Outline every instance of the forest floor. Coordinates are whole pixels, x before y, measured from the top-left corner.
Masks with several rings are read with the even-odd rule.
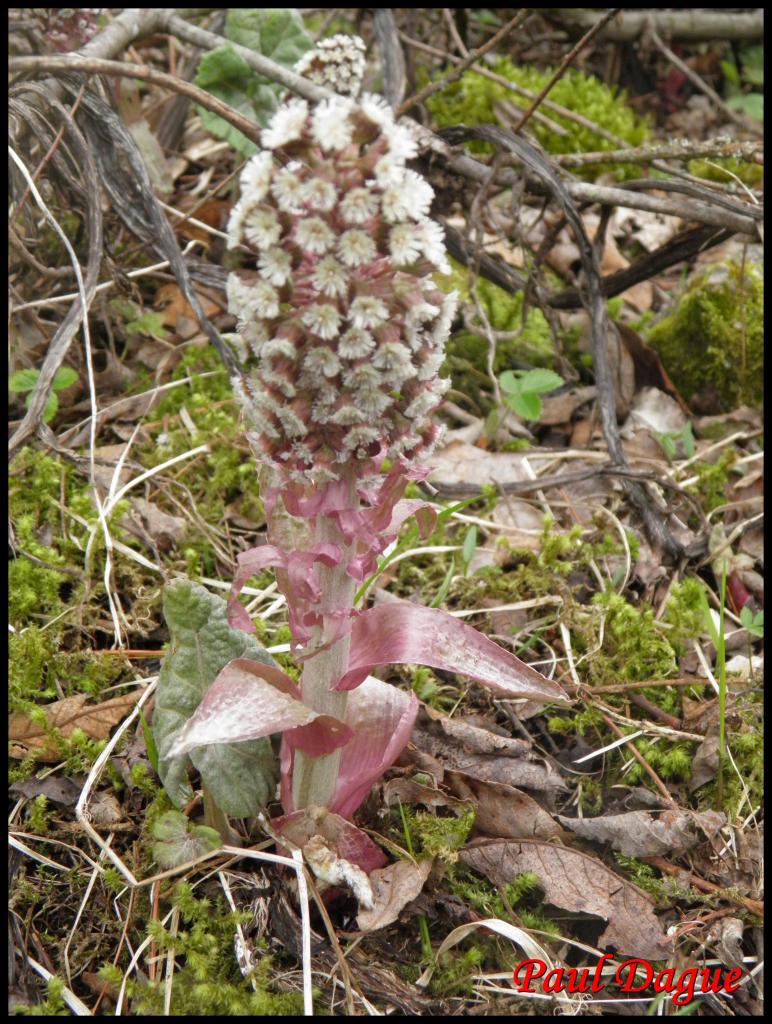
[[[409,487],[440,513],[428,537],[407,523],[361,594],[362,605],[398,599],[448,611],[564,687],[570,707],[509,699],[453,673],[412,665],[391,665],[378,675],[422,701],[411,742],[354,816],[388,861],[389,893],[366,922],[350,888],[331,890],[307,868],[276,865],[266,822],[282,812],[276,799],[256,818],[230,820],[227,849],[205,847],[202,793],[195,773],[179,836],[168,831],[174,806],[161,783],[152,734],[154,695],[171,635],[162,604],[165,584],[187,578],[225,600],[241,553],[256,544],[267,528],[256,468],[225,363],[255,362],[238,344],[225,293],[225,227],[249,143],[234,125],[184,94],[185,82],[207,87],[198,60],[212,46],[168,22],[127,29],[116,11],[99,18],[12,11],[9,466],[9,659],[10,1013],[136,1015],[475,1015],[563,1013],[760,1014],[763,958],[763,434],[762,37],[727,44],[710,26],[698,42],[662,25],[629,41],[598,31],[571,59],[525,126],[549,165],[546,177],[480,138],[421,152],[414,166],[432,182],[453,265],[437,286],[462,294],[442,369],[452,385],[438,414],[446,429],[426,483]],[[393,11],[335,10],[242,12],[240,25],[205,11],[198,24],[288,68],[316,38],[360,33],[368,44],[366,87],[399,99],[426,132],[493,122],[511,132],[585,30],[534,13],[504,32],[512,11]],[[285,599],[268,569],[241,591],[260,643],[295,680]],[[263,117],[282,89],[264,77],[226,79],[208,52],[210,92],[250,121]],[[598,332],[583,304],[590,266],[572,226],[573,210],[595,248],[609,317],[607,382],[596,376]],[[526,958],[565,973],[521,992],[516,968]],[[708,968],[740,981],[691,996],[689,970]],[[66,49],[94,62],[87,77],[62,77]],[[145,68],[144,78],[96,66],[103,59]],[[576,981],[600,962],[595,989]],[[558,175],[570,194],[564,206],[549,177]],[[643,960],[636,983],[619,965]],[[463,152],[485,173],[464,173]],[[679,984],[689,1010],[670,997]],[[499,37],[484,56],[470,52]]]

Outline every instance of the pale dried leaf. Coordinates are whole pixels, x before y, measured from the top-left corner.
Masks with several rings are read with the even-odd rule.
[[[693,846],[696,842],[695,817],[691,812],[673,809],[657,814],[642,810],[615,815],[609,815],[593,818],[573,819],[559,815],[558,820],[568,829],[583,838],[609,844],[616,850],[627,856],[636,857],[656,856],[678,852]]]
[[[463,442],[455,442],[434,453],[429,461],[432,468],[430,481],[439,491],[455,495],[470,495],[478,493],[484,485],[502,486],[531,479],[523,463],[526,458],[534,471],[538,473],[543,464],[542,460],[532,452],[524,453],[489,452]]]
[[[339,856],[320,835],[314,835],[303,847],[303,856],[319,880],[331,886],[346,886],[355,896],[360,906],[370,910],[373,906],[373,894],[367,874],[358,866]]]
[[[459,799],[431,786],[423,785],[410,778],[394,778],[383,786],[383,795],[384,803],[389,806],[398,800],[408,803],[419,804],[430,809],[443,808],[448,808],[459,814],[463,814],[471,806],[467,799]]]
[[[504,755],[514,757],[522,757],[531,751],[531,741],[503,736],[486,728],[481,727],[462,718],[450,718],[425,705],[419,718],[419,726],[426,727],[436,735],[440,733],[470,753]]]
[[[86,695],[80,694],[55,702],[45,707],[46,725],[40,725],[23,712],[15,712],[10,715],[8,725],[10,757],[23,758],[34,751],[39,760],[54,762],[60,759],[61,753],[47,735],[54,728],[65,738],[69,738],[76,729],[82,730],[88,739],[104,740],[109,737],[111,729],[126,717],[142,694],[142,690],[138,689],[95,705],[88,705]]]
[[[501,841],[487,842],[461,850],[459,857],[463,863],[486,876],[495,885],[502,887],[524,872],[534,872],[539,877],[546,901],[565,910],[596,915],[609,922],[598,941],[601,948],[614,947],[619,953],[654,960],[666,959],[669,954],[668,942],[648,896],[594,858],[558,845],[534,841]]]
[[[496,838],[556,840],[563,836],[562,830],[549,813],[531,797],[514,787],[498,783],[483,781],[463,772],[447,771],[445,777],[448,784],[458,798],[475,801],[476,807],[475,830],[484,835]]]
[[[369,879],[373,895],[373,903],[372,908],[360,912],[357,919],[358,926],[364,933],[380,929],[396,921],[403,908],[420,894],[433,865],[433,857],[416,864],[410,861],[398,861],[383,869],[372,872]]]

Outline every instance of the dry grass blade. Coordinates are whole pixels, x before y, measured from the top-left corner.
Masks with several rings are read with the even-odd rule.
[[[73,157],[77,162],[77,173],[71,168],[66,185],[78,195],[78,201],[85,209],[85,219],[88,236],[88,260],[85,275],[81,274],[80,266],[68,238],[46,205],[19,157],[11,151],[12,158],[27,181],[27,185],[52,228],[61,239],[68,253],[79,283],[79,300],[73,304],[51,341],[33,392],[29,409],[9,441],[9,457],[16,453],[24,442],[41,426],[43,413],[55,375],[63,360],[81,323],[85,326],[88,311],[97,283],[102,254],[103,238],[99,182],[95,164],[88,146],[68,111],[56,100],[49,99],[45,111],[39,110],[33,100],[43,103],[46,98],[40,89],[31,84],[19,87],[12,92],[12,129],[15,125],[20,135],[22,124],[36,137],[52,112],[61,122],[63,131],[73,148]],[[25,91],[31,96],[26,101],[21,98]],[[41,136],[46,140],[47,132]]]

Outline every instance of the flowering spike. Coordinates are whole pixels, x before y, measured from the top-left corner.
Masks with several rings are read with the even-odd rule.
[[[335,84],[338,94],[313,107],[297,97],[282,103],[262,135],[263,150],[247,163],[240,174],[241,197],[228,223],[229,247],[241,249],[243,267],[228,276],[228,302],[246,346],[259,360],[254,374],[233,381],[251,430],[247,435],[263,470],[261,489],[268,525],[267,545],[241,554],[229,605],[230,623],[253,630],[237,595],[252,574],[272,565],[287,603],[294,650],[303,667],[300,698],[272,690],[272,680],[239,680],[241,697],[282,727],[281,792],[285,811],[322,806],[350,816],[408,740],[418,706],[417,699],[366,675],[374,663],[421,660],[513,692],[548,700],[561,698],[562,691],[489,640],[438,611],[400,604],[359,613],[353,606],[357,582],[367,577],[408,516],[417,514],[423,533],[431,529],[436,512],[427,502],[402,499],[408,480],[422,480],[428,472],[421,462],[440,436],[433,417],[450,383],[438,376],[458,297],[437,289],[431,274],[448,270],[441,227],[429,218],[433,188],[405,163],[418,155],[414,138],[381,97],[358,94],[364,63],[364,44],[337,36],[305,55],[297,70],[320,84]],[[237,723],[223,684],[216,684],[216,698],[193,739],[212,735],[212,723],[220,713],[238,735],[252,735],[252,727]]]

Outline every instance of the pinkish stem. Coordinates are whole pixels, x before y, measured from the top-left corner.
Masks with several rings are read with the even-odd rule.
[[[328,613],[352,608],[357,584],[345,571],[354,553],[354,544],[347,545],[333,517],[318,516],[310,543],[331,542],[342,548],[343,556],[337,566],[330,567],[319,564],[316,569],[322,590],[320,610],[325,619],[322,625],[314,629],[310,646],[326,644],[339,622]],[[344,719],[347,701],[347,693],[331,692],[331,686],[345,674],[349,663],[350,633],[305,662],[301,680],[302,701],[317,712]],[[314,758],[296,749],[293,768],[293,802],[296,809],[308,806],[327,806],[332,799],[338,775],[340,751]],[[355,479],[351,474],[348,478],[351,506],[358,502],[355,489]]]

